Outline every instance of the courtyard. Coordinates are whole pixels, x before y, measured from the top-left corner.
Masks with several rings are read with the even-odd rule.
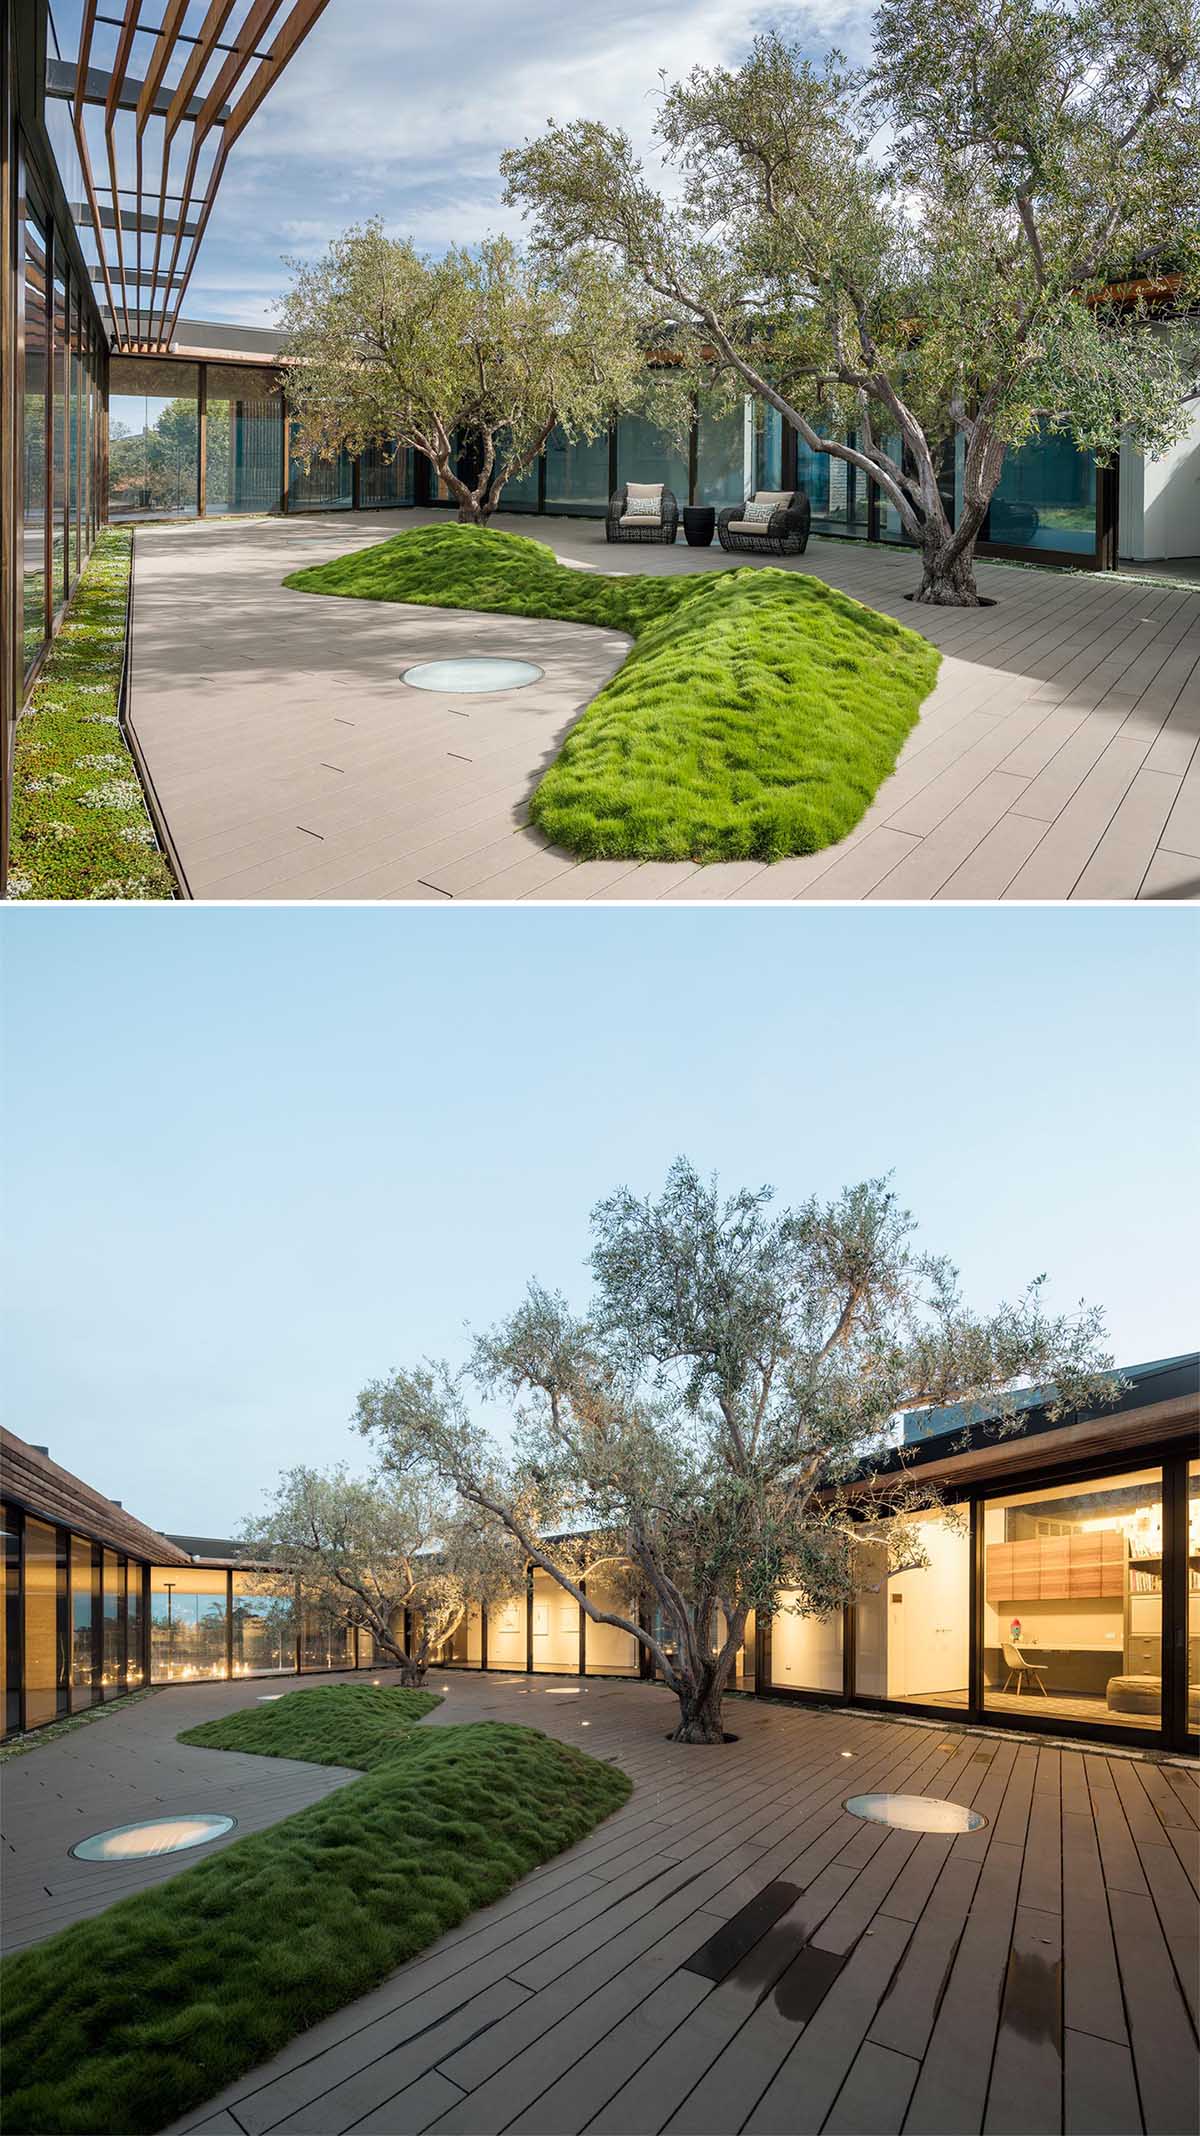
[[[210,900],[988,900],[1188,898],[1200,882],[1200,594],[1187,587],[979,563],[979,590],[997,605],[977,610],[918,608],[908,601],[917,566],[908,552],[815,539],[803,557],[763,560],[812,575],[927,636],[943,654],[941,670],[896,766],[855,829],[835,846],[776,863],[579,861],[527,823],[529,797],[583,708],[624,661],[629,640],[585,625],[302,595],[282,584],[288,573],[446,516],[422,511],[143,527],[136,533],[131,717],[189,895]],[[721,568],[720,550],[606,547],[600,522],[499,514],[495,527],[547,542],[561,561],[586,571],[690,572]],[[532,661],[546,672],[529,687],[491,697],[413,695],[399,680],[412,663],[468,655]]]
[[[174,2127],[225,2136],[351,2131],[569,2132],[900,2131],[1176,2132],[1194,2125],[1198,1790],[1194,1766],[864,1715],[733,1699],[727,1709],[737,1740],[720,1750],[667,1743],[671,1695],[650,1684],[432,1672],[429,1687],[445,1696],[421,1727],[514,1721],[618,1764],[635,1783],[630,1801],[564,1854]],[[6,1772],[7,1936],[19,1946],[180,1872],[181,1859],[108,1867],[68,1858],[67,1846],[100,1826],[153,1815],[234,1811],[244,1826],[273,1822],[355,1778],[348,1770],[183,1746],[178,1733],[268,1697],[258,1682],[166,1690],[18,1758]],[[843,1803],[864,1790],[924,1794],[973,1808],[986,1822],[955,1837],[860,1820]]]

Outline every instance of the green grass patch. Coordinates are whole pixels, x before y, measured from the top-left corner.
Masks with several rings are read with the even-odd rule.
[[[124,647],[132,536],[126,529],[100,531],[65,620],[49,651],[16,734],[9,894],[26,898],[87,900],[106,899],[155,900],[174,896],[172,878],[150,822],[137,773],[118,722],[118,702]]]
[[[935,679],[941,655],[918,634],[802,572],[756,566],[675,576],[610,576],[566,568],[538,541],[497,531],[451,524],[422,528],[288,576],[286,585],[302,591],[583,622],[629,633],[636,641],[625,663],[584,712],[531,799],[530,819],[556,843],[586,858],[711,861],[779,858],[818,850],[844,837],[860,819],[895,760]]]
[[[250,1835],[176,1877],[5,1961],[0,1973],[5,2015],[5,2128],[13,2135],[156,2131],[274,2054],[292,2037],[367,1991],[479,1906],[497,1899],[522,1875],[583,1837],[631,1792],[624,1773],[527,1728],[493,1723],[426,1729],[413,1726],[413,1698],[427,1704],[430,1695],[346,1685],[296,1692],[274,1706],[186,1732],[189,1743],[223,1733],[229,1747],[293,1756],[298,1731],[321,1762],[348,1762],[351,1736],[366,1775],[265,1833]]]
[[[409,1688],[346,1684],[319,1686],[286,1695],[273,1703],[249,1706],[181,1733],[177,1740],[198,1747],[345,1765],[368,1771],[400,1744],[416,1723],[442,1702],[438,1694]]]

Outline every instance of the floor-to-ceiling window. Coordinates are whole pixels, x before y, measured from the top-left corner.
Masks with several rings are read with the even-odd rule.
[[[768,1685],[773,1688],[842,1692],[844,1613],[839,1610],[820,1615],[806,1612],[802,1597],[788,1590],[780,1594],[780,1605],[770,1624]]]
[[[93,1546],[90,1541],[72,1535],[70,1547],[72,1639],[70,1674],[71,1688],[71,1707],[73,1711],[91,1706],[97,1695],[94,1644],[96,1589]]]
[[[753,486],[755,490],[779,491],[782,487],[783,447],[783,418],[773,406],[760,401],[755,404],[753,452]]]
[[[302,1612],[301,1668],[307,1672],[316,1671],[343,1670],[354,1666],[353,1629],[323,1609],[306,1606]]]
[[[617,426],[617,482],[619,487],[629,482],[660,483],[671,491],[681,508],[689,503],[689,463],[687,446],[672,432],[642,416],[622,415]]]
[[[198,365],[166,359],[113,357],[110,363],[108,508],[110,520],[119,521],[194,516],[198,508],[199,462]]]
[[[76,292],[70,303],[70,343],[69,348],[70,398],[68,447],[69,457],[68,502],[68,565],[70,582],[73,587],[80,571],[82,543],[82,475],[85,439],[83,376],[82,323],[80,299]]]
[[[532,1627],[533,1666],[535,1671],[577,1674],[579,1663],[579,1604],[560,1584],[539,1568],[533,1574]]]
[[[289,458],[288,509],[300,512],[307,511],[349,509],[353,501],[353,462],[345,448],[338,448],[326,457],[314,456],[310,461],[294,455]]]
[[[0,1600],[0,1691],[3,1695],[3,1721],[5,1735],[20,1729],[20,1692],[22,1669],[21,1634],[20,1515],[13,1509],[4,1504],[0,1509],[0,1534],[3,1544],[4,1593]]]
[[[23,620],[25,668],[34,660],[48,632],[45,548],[47,500],[47,406],[48,370],[47,247],[46,229],[31,205],[27,203],[24,226],[23,535]]]
[[[697,426],[695,502],[720,508],[742,502],[752,486],[746,464],[747,452],[746,404],[741,399],[728,409],[711,411],[701,402]]]
[[[59,1536],[53,1527],[27,1516],[24,1522],[24,1641],[25,1725],[31,1729],[53,1719],[59,1709],[59,1684],[66,1685],[66,1670],[60,1666],[58,1633],[60,1568]],[[65,1557],[60,1571],[65,1585]]]
[[[1093,453],[1080,451],[1069,437],[1043,418],[1025,446],[1007,451],[986,522],[987,540],[1034,550],[1047,550],[1092,556],[1096,549],[1096,465]]]
[[[546,449],[545,503],[548,511],[588,516],[602,516],[606,510],[609,496],[609,443],[606,431],[591,439],[570,439],[559,427],[551,433]]]
[[[414,491],[414,460],[412,450],[396,444],[394,440],[375,442],[365,447],[359,458],[359,501],[362,509],[377,509],[412,504]]]
[[[211,364],[206,367],[205,511],[207,516],[277,512],[282,505],[283,405],[275,372],[251,366]]]
[[[118,1697],[125,1688],[125,1563],[113,1551],[105,1550],[103,1554],[102,1586],[103,1602],[102,1695],[106,1698]]]
[[[145,1625],[142,1563],[129,1560],[126,1570],[126,1643],[125,1684],[130,1690],[141,1686],[144,1680],[144,1645]]]
[[[154,1682],[186,1681],[199,1677],[223,1677],[226,1672],[226,1610],[227,1576],[224,1570],[208,1570],[187,1566],[154,1566],[151,1573],[151,1677]]]
[[[1192,1732],[1200,1730],[1200,1459],[1190,1461],[1188,1472],[1187,1524],[1186,1607],[1187,1671],[1187,1727]]]
[[[297,1624],[294,1583],[284,1575],[252,1574],[233,1572],[233,1668],[235,1676],[295,1671]]]
[[[1041,1714],[1157,1732],[1161,1724],[1162,1688],[1163,1532],[1162,1475],[1156,1467],[1081,1483],[1048,1486],[988,1501],[984,1509],[983,1665],[985,1706],[996,1711]]]
[[[68,561],[66,535],[69,454],[68,429],[69,399],[69,360],[67,294],[64,281],[56,271],[53,282],[53,336],[52,369],[53,391],[52,425],[52,606],[56,612],[66,599]]]
[[[894,1531],[860,1546],[855,1601],[855,1692],[863,1696],[960,1707],[967,1705],[969,1684],[970,1564],[969,1524],[966,1512],[926,1510],[892,1526]]]

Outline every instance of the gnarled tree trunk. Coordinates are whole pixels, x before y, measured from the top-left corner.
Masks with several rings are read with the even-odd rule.
[[[920,604],[975,607],[981,604],[974,576],[974,544],[949,543],[930,537],[923,546],[923,571],[920,585],[912,599]]]
[[[676,1742],[698,1744],[723,1743],[725,1735],[723,1724],[723,1698],[724,1686],[713,1669],[705,1669],[698,1682],[677,1684],[675,1688],[680,1703],[680,1721],[669,1739]]]

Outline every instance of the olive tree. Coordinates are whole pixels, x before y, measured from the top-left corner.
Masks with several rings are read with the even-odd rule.
[[[728,1196],[679,1159],[655,1201],[620,1190],[592,1211],[594,1297],[583,1317],[536,1282],[505,1321],[477,1340],[461,1367],[427,1362],[368,1384],[358,1399],[358,1422],[389,1474],[432,1473],[577,1599],[589,1618],[623,1628],[649,1653],[679,1702],[678,1741],[721,1741],[722,1699],[751,1611],[823,1614],[850,1599],[864,1541],[894,1569],[926,1562],[913,1512],[938,1501],[910,1468],[862,1486],[863,1464],[895,1442],[898,1408],[986,1399],[1001,1431],[1009,1426],[1022,1384],[1053,1382],[1058,1413],[1112,1386],[1098,1311],[1049,1315],[1037,1280],[1014,1302],[982,1314],[967,1307],[950,1263],[916,1251],[913,1220],[879,1179],[775,1212],[769,1188]],[[588,1528],[592,1555],[627,1564],[642,1607],[606,1609],[581,1581],[579,1547],[554,1538]],[[479,1397],[503,1400],[512,1428],[507,1449],[484,1425]]]
[[[636,296],[611,261],[592,248],[578,248],[569,265],[525,258],[507,238],[492,237],[470,250],[452,246],[438,259],[420,255],[411,242],[388,237],[377,220],[344,232],[315,264],[293,263],[294,281],[280,312],[287,346],[286,391],[295,426],[293,449],[300,457],[328,458],[341,446],[356,454],[374,442],[386,451],[409,447],[427,456],[464,521],[487,523],[507,484],[534,464],[557,424],[572,438],[591,438],[605,429],[616,406],[636,396],[643,368]]]
[[[343,1625],[370,1631],[379,1653],[398,1667],[406,1684],[420,1685],[429,1666],[440,1657],[472,1602],[485,1602],[513,1590],[515,1556],[501,1530],[458,1505],[446,1489],[414,1476],[354,1478],[343,1463],[324,1473],[301,1466],[285,1472],[257,1518],[247,1522],[238,1537],[248,1557],[258,1564],[284,1565],[297,1579],[301,1604]]]
[[[699,68],[663,92],[655,130],[672,189],[651,182],[625,133],[589,120],[554,126],[502,159],[508,199],[535,216],[538,237],[560,260],[601,243],[642,279],[695,371],[762,396],[816,453],[849,463],[877,482],[923,559],[917,601],[975,606],[974,550],[1009,449],[1025,442],[1043,419],[1106,461],[1124,440],[1155,454],[1182,434],[1182,403],[1197,362],[1194,333],[1150,318],[1155,296],[1171,292],[1179,316],[1200,287],[1200,8],[1197,0],[883,0],[875,17],[873,66],[852,69],[838,52],[817,66],[779,32],[757,36],[742,66]],[[961,459],[961,505],[955,525],[942,496],[956,451]]]

